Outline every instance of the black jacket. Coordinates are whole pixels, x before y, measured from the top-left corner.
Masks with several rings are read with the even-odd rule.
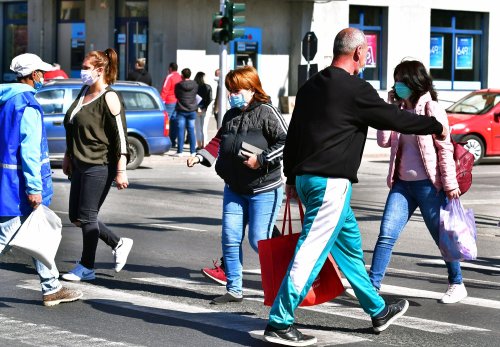
[[[281,172],[281,162],[283,150],[287,134],[287,125],[283,117],[275,107],[267,103],[253,102],[244,112],[237,108],[230,109],[224,116],[221,127],[216,136],[204,149],[198,152],[203,158],[202,164],[209,166],[217,159],[215,168],[217,173],[234,192],[241,194],[255,194],[274,190],[282,185]],[[251,169],[243,164],[243,159],[238,156],[243,141],[263,150],[257,157],[261,167],[256,170]]]
[[[177,99],[176,110],[179,111],[190,112],[197,111],[198,105],[196,101],[196,97],[198,89],[198,85],[195,81],[191,80],[183,80],[176,84],[174,88],[174,92]]]
[[[369,126],[383,130],[394,130],[401,133],[422,135],[442,133],[443,127],[434,117],[423,117],[401,110],[397,106],[386,103],[368,82],[337,67],[328,67],[311,77],[298,91],[284,151],[284,170],[288,184],[295,184],[295,175],[309,174],[331,178],[345,178],[354,183],[358,182],[357,176]]]
[[[128,77],[127,75],[127,80],[132,81],[137,81],[142,82],[151,86],[152,84],[152,79],[150,73],[145,69],[135,69],[130,71]]]
[[[198,91],[197,93],[202,99],[198,105],[198,107],[204,110],[206,110],[211,101],[213,100],[212,95],[212,89],[210,85],[205,83],[206,84],[199,85],[198,87]]]

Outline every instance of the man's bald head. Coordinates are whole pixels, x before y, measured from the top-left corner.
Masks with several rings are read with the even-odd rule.
[[[333,51],[334,57],[345,55],[352,53],[357,47],[366,45],[366,39],[364,34],[361,30],[354,28],[347,28],[340,31],[335,37]]]

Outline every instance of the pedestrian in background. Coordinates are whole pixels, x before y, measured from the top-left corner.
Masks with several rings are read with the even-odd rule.
[[[0,254],[8,249],[7,245],[32,211],[42,205],[49,206],[53,194],[53,190],[47,140],[43,118],[43,110],[33,95],[43,86],[45,71],[52,69],[51,65],[44,62],[35,54],[27,53],[16,56],[12,61],[10,68],[17,76],[18,83],[4,84],[0,85],[0,188],[1,192],[0,207]],[[33,258],[35,268],[39,276],[43,295],[43,305],[48,306],[53,306],[63,302],[69,302],[77,300],[83,296],[79,290],[71,290],[62,286],[58,279],[59,273],[55,265],[50,269],[38,260]]]
[[[212,90],[211,86],[204,81],[205,73],[199,71],[195,76],[194,80],[198,85],[198,90],[197,94],[202,98],[198,105],[197,115],[195,123],[196,130],[197,150],[205,147],[208,135],[207,133],[208,123],[208,119],[206,119],[207,111],[212,101]]]
[[[409,305],[407,299],[388,305],[372,286],[365,268],[360,231],[350,204],[352,184],[358,182],[357,174],[360,164],[369,126],[379,129],[393,129],[405,133],[438,134],[444,139],[449,132],[434,117],[418,117],[385,102],[368,82],[356,76],[361,72],[366,63],[368,47],[364,32],[354,28],[347,28],[338,33],[334,41],[332,65],[311,77],[298,91],[284,151],[284,172],[287,178],[286,194],[291,198],[299,197],[305,207],[304,223],[294,256],[269,314],[269,322],[263,335],[267,341],[287,345],[305,346],[316,343],[316,337],[304,335],[294,327],[294,312],[306,295],[330,252],[353,288],[362,308],[371,317],[374,333],[383,331],[396,319],[405,313]]]
[[[281,172],[281,160],[287,132],[287,124],[283,117],[270,102],[270,98],[264,91],[255,68],[247,66],[228,72],[225,82],[228,91],[231,108],[224,116],[221,127],[215,136],[206,147],[186,161],[189,167],[199,163],[209,167],[217,160],[215,166],[216,172],[224,181],[222,228],[222,247],[227,293],[212,300],[211,304],[223,304],[243,301],[242,280],[243,253],[242,246],[246,228],[248,225],[248,238],[253,251],[258,252],[258,241],[270,238],[282,203],[283,195]],[[220,267],[203,269],[202,273],[213,280],[220,274]],[[248,144],[253,145],[255,152],[248,152]]]
[[[168,70],[168,74],[165,79],[163,85],[161,92],[161,98],[163,99],[169,119],[169,136],[171,140],[172,148],[175,148],[177,145],[177,141],[178,127],[175,109],[177,103],[177,99],[175,95],[174,89],[176,84],[180,82],[182,78],[178,72],[178,65],[174,62],[170,62]]]
[[[127,77],[127,80],[131,81],[135,81],[142,82],[146,84],[151,86],[152,84],[152,79],[150,73],[147,71],[146,66],[146,58],[137,58],[134,67],[134,69],[130,71]]]
[[[45,81],[48,81],[52,79],[66,79],[69,77],[68,76],[58,63],[54,63],[53,66],[52,70],[45,72],[44,77]]]
[[[177,136],[178,144],[176,156],[180,157],[184,155],[183,150],[185,139],[185,129],[187,129],[187,134],[189,142],[190,152],[193,157],[196,153],[196,144],[195,123],[197,115],[198,104],[197,100],[198,84],[194,81],[190,79],[191,75],[191,71],[188,67],[181,71],[182,81],[175,85],[174,91],[177,102],[175,109],[178,126],[178,132]]]
[[[213,108],[213,112],[216,122],[216,126],[218,129],[219,120],[218,122],[219,110],[219,98],[220,98],[219,94],[220,74],[220,69],[216,69],[214,75],[215,76],[214,79],[217,84],[216,88],[216,95],[214,101]]]
[[[440,208],[445,207],[449,199],[459,198],[460,192],[456,177],[456,170],[453,155],[453,146],[449,136],[441,142],[429,135],[412,135],[391,131],[377,130],[377,142],[382,147],[391,147],[391,152],[387,183],[390,190],[385,206],[377,242],[374,251],[369,276],[374,287],[379,290],[392,254],[392,250],[403,229],[418,206],[427,228],[436,244],[439,245]],[[433,80],[421,62],[414,60],[406,60],[397,65],[394,71],[395,86],[389,93],[388,101],[422,117],[434,117],[448,129],[447,111],[437,102],[437,94],[433,87]],[[448,289],[440,301],[446,304],[459,302],[468,295],[463,282],[459,261],[445,262],[448,272]]]
[[[111,47],[103,51],[92,51],[87,54],[82,64],[81,78],[84,85],[77,97],[66,113],[64,120],[67,148],[63,162],[63,172],[71,178],[69,205],[69,218],[71,222],[82,229],[83,241],[83,249],[80,261],[70,272],[62,276],[64,280],[72,281],[91,280],[95,279],[94,263],[97,245],[99,238],[111,247],[115,262],[115,271],[119,272],[125,264],[133,243],[133,239],[117,237],[97,216],[114,180],[118,189],[124,189],[128,187],[126,168],[128,157],[127,127],[123,103],[119,96],[110,86],[116,81],[117,71],[117,54]]]

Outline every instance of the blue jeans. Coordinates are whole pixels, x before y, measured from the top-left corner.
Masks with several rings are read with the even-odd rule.
[[[178,127],[178,144],[177,153],[183,153],[185,128],[187,128],[188,135],[190,148],[190,153],[196,153],[196,146],[195,125],[195,121],[197,116],[196,112],[192,112],[176,111]]]
[[[170,104],[165,103],[165,109],[168,115],[169,119],[169,136],[171,140],[172,147],[175,147],[177,142],[178,127],[175,109],[176,103],[168,103]]]
[[[33,259],[34,265],[39,276],[43,295],[46,295],[54,293],[61,289],[62,286],[58,279],[59,273],[55,265],[52,270],[48,269],[43,263],[34,258]],[[9,249],[7,245],[20,227],[22,223],[26,220],[28,216],[22,216],[20,217],[0,217],[0,254]]]
[[[242,243],[245,236],[245,229],[248,224],[248,238],[251,246],[255,252],[258,252],[258,241],[271,237],[273,228],[282,204],[283,194],[283,188],[281,187],[272,191],[251,195],[243,195],[235,193],[226,185],[224,189],[223,200],[222,235],[222,246],[227,282],[226,288],[228,292],[234,293],[238,295],[242,293],[242,272],[243,258]]]
[[[388,196],[384,211],[379,234],[372,259],[372,263],[369,275],[372,283],[375,288],[380,289],[381,283],[392,254],[392,250],[400,234],[418,206],[427,228],[436,244],[439,245],[439,234],[440,208],[445,206],[447,202],[446,194],[442,191],[438,192],[430,180],[408,181],[396,180]],[[462,275],[459,261],[445,263],[448,271],[448,280],[450,284],[458,284],[462,283]]]

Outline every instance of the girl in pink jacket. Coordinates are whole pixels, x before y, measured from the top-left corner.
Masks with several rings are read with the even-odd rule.
[[[428,230],[438,246],[439,240],[440,208],[445,206],[449,199],[459,198],[460,192],[456,178],[456,171],[453,156],[453,147],[449,136],[443,141],[438,141],[431,135],[407,135],[392,131],[377,130],[377,140],[380,147],[391,147],[389,171],[387,181],[390,191],[386,202],[378,238],[373,255],[370,276],[373,286],[379,290],[395,244],[400,234],[418,206]],[[445,110],[437,102],[437,94],[434,89],[432,79],[421,62],[408,60],[400,63],[394,70],[395,87],[389,93],[389,103],[399,103],[401,107],[410,110],[423,117],[433,116],[444,126],[449,126]],[[440,303],[457,303],[468,295],[462,280],[460,262],[446,262],[449,286]]]

